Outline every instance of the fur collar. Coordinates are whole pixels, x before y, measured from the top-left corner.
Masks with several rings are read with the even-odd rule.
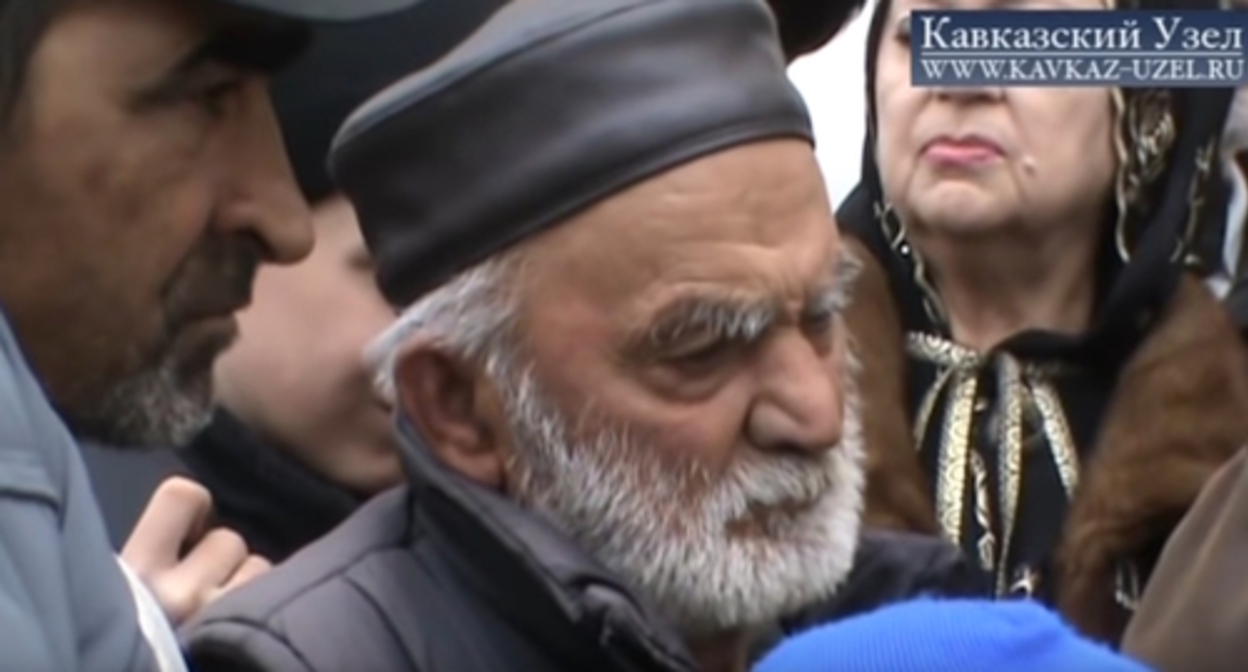
[[[1082,469],[1079,489],[1071,505],[1057,553],[1058,602],[1062,613],[1088,636],[1116,642],[1125,627],[1125,615],[1115,601],[1115,568],[1118,561],[1138,558],[1159,547],[1194,500],[1204,482],[1248,440],[1248,355],[1220,305],[1197,280],[1185,278],[1155,329],[1124,367],[1091,457]],[[917,458],[907,406],[903,334],[884,270],[862,243],[846,235],[846,245],[865,263],[855,301],[846,318],[863,363],[864,429],[869,448],[866,525],[936,534],[932,495]]]

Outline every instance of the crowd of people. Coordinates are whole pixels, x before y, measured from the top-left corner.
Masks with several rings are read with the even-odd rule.
[[[932,6],[923,0],[876,0],[867,12],[866,92],[866,138],[817,135],[788,65],[834,40],[865,3],[853,0],[0,0],[0,670],[18,672],[614,671],[653,672],[989,671],[1228,672],[1241,669],[1248,626],[1248,455],[1248,259],[1241,253],[1248,210],[1248,95],[1226,88],[916,88],[910,82],[909,13]],[[818,142],[862,154],[861,181],[843,203],[832,203],[813,149]],[[1062,8],[1113,11],[1173,8],[1161,0],[1062,0]],[[997,0],[945,0],[952,9],[998,9]],[[1215,0],[1186,0],[1183,8],[1227,11]]]

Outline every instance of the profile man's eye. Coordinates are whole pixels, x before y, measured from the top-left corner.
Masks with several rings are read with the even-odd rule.
[[[208,113],[212,116],[217,117],[224,115],[227,110],[230,101],[243,87],[243,80],[239,78],[231,78],[204,86],[192,95],[193,100]]]

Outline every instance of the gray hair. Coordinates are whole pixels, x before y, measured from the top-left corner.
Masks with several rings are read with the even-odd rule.
[[[488,375],[499,380],[509,368],[515,333],[516,300],[511,288],[519,265],[519,252],[511,251],[489,259],[463,272],[409,306],[392,325],[366,348],[365,357],[374,373],[374,385],[378,393],[391,404],[397,403],[395,372],[400,352],[415,335],[431,338],[440,345],[461,356],[482,363]]]

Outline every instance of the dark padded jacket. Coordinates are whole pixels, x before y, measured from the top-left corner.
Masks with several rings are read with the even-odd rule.
[[[415,443],[410,429],[403,428],[411,484],[375,498],[329,535],[269,574],[229,594],[207,610],[184,633],[189,656],[199,671],[332,672],[418,671],[423,672],[643,672],[695,672],[695,664],[678,636],[616,579],[553,528],[503,498],[451,474]],[[889,561],[922,562],[922,567],[904,569],[904,578],[874,562],[861,563],[868,573],[859,586],[890,601],[901,592],[942,592],[943,577],[963,578],[956,551],[933,540],[909,539],[911,545]],[[775,635],[836,616],[848,608],[863,610],[862,589],[845,592],[859,598],[811,610]]]

